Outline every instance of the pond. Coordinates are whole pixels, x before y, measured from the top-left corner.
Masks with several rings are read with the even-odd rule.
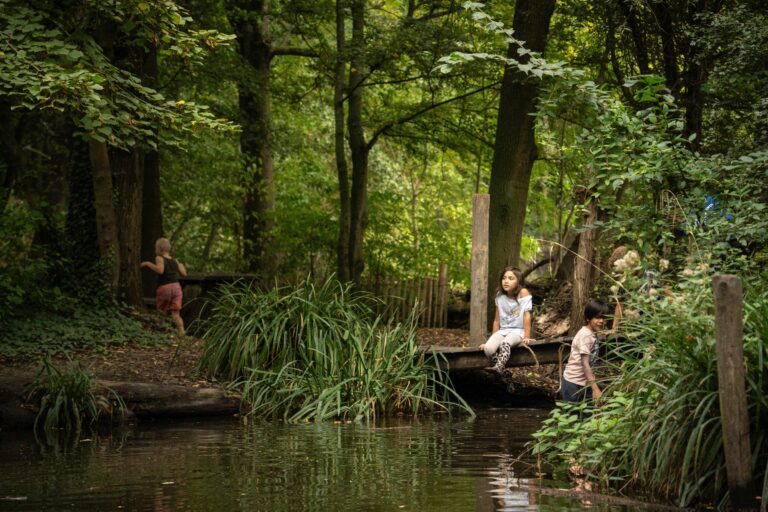
[[[347,423],[244,423],[235,419],[146,423],[108,435],[85,437],[65,443],[38,443],[30,433],[0,432],[0,510],[26,511],[63,510],[94,511],[302,511],[428,511],[575,510],[588,506],[576,498],[559,495],[555,484],[537,479],[534,459],[523,455],[526,443],[548,413],[547,409],[485,408],[472,420],[443,417],[419,420],[389,419],[370,425]],[[591,510],[632,510],[623,505],[592,503]]]

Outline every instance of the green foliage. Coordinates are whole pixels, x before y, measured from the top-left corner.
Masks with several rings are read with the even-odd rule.
[[[677,264],[688,257],[689,246],[680,242],[679,237],[694,239],[696,258],[715,257],[722,271],[741,270],[760,263],[749,258],[754,252],[766,246],[765,211],[768,199],[763,179],[766,169],[763,151],[756,151],[754,142],[731,146],[728,157],[693,152],[690,148],[693,138],[683,136],[684,117],[661,77],[648,75],[625,81],[623,94],[633,99],[627,105],[613,92],[587,79],[585,71],[535,55],[527,62],[487,52],[455,53],[441,60],[440,71],[450,72],[458,65],[480,61],[510,65],[531,79],[543,79],[545,88],[539,103],[539,130],[545,153],[557,160],[558,185],[574,191],[579,187],[588,192],[584,201],[574,193],[564,204],[560,190],[554,199],[563,210],[577,209],[586,201],[597,201],[602,212],[601,220],[593,226],[577,226],[577,230],[603,228],[604,239],[627,244],[648,254],[660,253]],[[758,44],[763,35],[752,21],[747,24],[751,31],[747,40],[718,47],[723,27],[745,17],[744,8],[730,12],[726,17],[708,19],[720,32],[697,35],[710,46],[708,51],[741,55],[734,65],[754,79],[761,76],[754,59],[746,57],[746,49]],[[517,47],[519,57],[528,54],[524,42],[516,40],[511,32],[486,12],[483,4],[468,1],[464,6],[486,30],[504,38],[507,43]],[[706,223],[701,220],[706,197],[716,197],[720,216],[709,215]],[[730,65],[724,62],[719,69],[726,69]]]
[[[384,323],[372,313],[369,296],[352,292],[350,287],[331,278],[318,287],[307,279],[292,289],[284,288],[261,292],[242,282],[223,290],[217,302],[206,333],[201,366],[212,375],[238,381],[252,414],[294,421],[310,419],[323,420],[332,418],[371,419],[382,413],[403,412],[415,414],[431,410],[449,410],[456,405],[470,413],[469,408],[453,390],[447,378],[438,368],[436,359],[419,353],[414,321],[393,325]]]
[[[764,4],[756,3],[749,5],[740,2],[724,7],[721,12],[699,15],[700,26],[690,34],[693,41],[706,57],[715,64],[704,86],[705,98],[711,106],[705,114],[705,133],[703,141],[710,152],[734,155],[764,148],[768,142],[766,131],[768,124],[768,68],[765,64],[768,58],[768,10]]]
[[[605,482],[649,491],[673,498],[681,507],[696,503],[717,503],[726,494],[725,467],[719,405],[711,289],[708,269],[700,268],[681,281],[671,298],[642,297],[633,305],[644,312],[629,325],[630,341],[616,349],[623,362],[616,380],[611,383],[603,405],[596,409],[587,421],[577,422],[566,408],[556,408],[542,430],[536,434],[535,451],[555,463],[563,463],[573,458],[584,466],[592,476]],[[768,457],[768,440],[764,435],[768,421],[768,379],[765,371],[768,351],[764,341],[768,335],[768,293],[748,293],[745,301],[744,352],[752,448],[753,474],[759,482]]]
[[[144,328],[140,322],[113,305],[100,304],[100,305],[89,304],[70,299],[67,308],[60,312],[40,309],[23,316],[5,319],[0,347],[0,359],[28,359],[42,355],[68,354],[78,350],[105,350],[109,347],[130,343],[149,345],[167,342],[167,338]]]
[[[124,401],[115,391],[107,387],[99,387],[91,375],[78,366],[71,366],[63,371],[54,366],[49,358],[45,358],[43,363],[28,391],[26,401],[35,405],[39,409],[35,421],[35,430],[41,425],[45,430],[62,429],[66,431],[81,432],[84,420],[92,424],[104,413],[112,416],[117,408],[122,413],[125,409]]]
[[[133,146],[141,142],[153,147],[160,141],[179,145],[178,133],[195,131],[202,127],[231,131],[232,123],[216,118],[203,106],[181,100],[168,99],[157,91],[147,86],[129,69],[110,59],[92,32],[95,27],[103,24],[104,30],[118,29],[138,47],[160,46],[160,50],[182,56],[190,63],[200,59],[203,48],[213,48],[234,38],[211,31],[194,31],[185,26],[190,20],[183,9],[174,2],[86,2],[77,14],[45,2],[30,6],[15,0],[1,0],[0,8],[0,95],[7,96],[20,107],[30,111],[45,109],[66,113],[82,133],[89,138],[123,148]],[[86,20],[85,24],[63,25]]]
[[[471,230],[471,202],[467,197],[467,190],[471,190],[473,176],[461,172],[462,160],[452,151],[439,152],[433,145],[422,148],[423,156],[389,148],[376,155],[371,163],[370,222],[366,235],[366,249],[368,253],[368,277],[373,278],[378,275],[406,278],[435,275],[440,263],[448,263],[452,281],[469,286],[471,239],[467,235]]]
[[[615,443],[617,439],[626,439],[632,437],[631,423],[623,420],[627,407],[630,403],[629,394],[616,392],[597,411],[585,402],[581,403],[562,403],[552,410],[549,417],[542,423],[542,427],[534,435],[533,454],[543,457],[559,469],[572,465],[575,460],[590,462],[593,466],[608,457],[616,448]]]
[[[49,264],[45,259],[29,255],[32,237],[36,227],[42,219],[40,215],[18,204],[10,204],[0,216],[0,318],[9,318],[25,302],[35,302],[34,297],[43,281]]]
[[[161,153],[161,199],[164,225],[170,227],[167,234],[172,240],[174,254],[193,272],[219,271],[234,270],[238,268],[238,233],[233,233],[241,218],[243,194],[239,176],[242,171],[242,162],[232,136],[215,135],[194,140],[190,139],[185,151],[178,150]]]

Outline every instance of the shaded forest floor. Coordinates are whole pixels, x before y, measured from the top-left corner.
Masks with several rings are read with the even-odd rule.
[[[75,361],[98,378],[106,380],[177,384],[193,387],[220,387],[221,384],[206,377],[197,367],[203,347],[203,340],[188,335],[183,338],[170,336],[167,344],[158,346],[124,345],[114,346],[102,351],[82,351],[65,356],[59,356],[53,359],[54,365],[62,369],[71,361]],[[515,368],[509,369],[504,381],[509,391],[526,391],[537,390],[546,394],[552,394],[557,388],[557,365],[543,365],[539,368]],[[469,331],[462,329],[430,328],[420,328],[418,334],[421,345],[436,345],[458,347],[469,347]],[[35,371],[39,368],[39,361],[0,361],[0,372],[3,366],[24,370]]]
[[[97,350],[86,350],[55,357],[52,361],[56,367],[63,368],[74,361],[98,378],[106,380],[147,382],[177,384],[194,387],[221,386],[216,381],[208,378],[197,368],[203,348],[203,340],[193,336],[178,337],[172,334],[170,323],[150,313],[138,315],[146,328],[164,336],[168,342],[157,345],[123,344]],[[510,368],[503,380],[510,392],[531,391],[553,395],[558,387],[558,369],[556,365],[543,365],[538,368]],[[558,301],[545,301],[535,319],[535,338],[548,338],[563,335],[567,330],[567,309]],[[470,347],[469,330],[465,328],[419,328],[417,335],[420,344],[456,347]],[[39,360],[0,360],[0,372],[4,366],[23,370],[36,371],[40,366]]]

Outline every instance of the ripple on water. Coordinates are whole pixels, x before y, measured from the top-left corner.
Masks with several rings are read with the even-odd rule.
[[[473,420],[443,417],[416,420],[388,419],[371,425],[330,423],[288,425],[283,423],[249,423],[226,421],[146,423],[130,430],[64,446],[40,446],[29,435],[4,435],[0,442],[0,511],[54,510],[209,511],[232,510],[267,510],[276,512],[300,510],[344,511],[349,510],[393,511],[538,510],[542,506],[524,477],[532,475],[531,459],[525,456],[525,444],[547,414],[545,409],[486,409]],[[553,502],[548,511],[580,506],[572,500],[565,505]]]

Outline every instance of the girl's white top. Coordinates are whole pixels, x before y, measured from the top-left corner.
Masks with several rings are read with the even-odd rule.
[[[524,297],[520,297],[516,300],[503,293],[496,295],[495,302],[499,314],[500,328],[499,332],[505,336],[514,332],[518,334],[522,337],[524,334],[524,312],[532,310],[532,296],[530,295]]]

